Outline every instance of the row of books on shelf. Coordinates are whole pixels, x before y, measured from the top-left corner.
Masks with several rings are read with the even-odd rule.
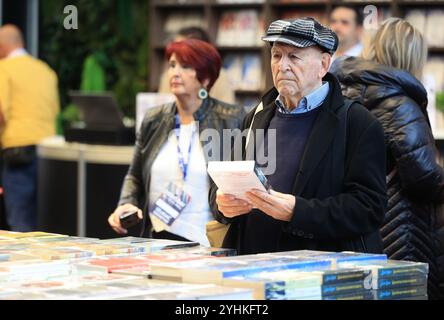
[[[216,38],[216,44],[222,46],[255,46],[262,45],[261,37],[264,32],[264,21],[263,17],[259,15],[259,11],[254,9],[246,9],[244,10],[225,10],[220,16],[218,26],[218,30]],[[165,20],[163,28],[164,30],[164,44],[170,42],[181,28],[190,27],[200,27],[205,29],[204,20],[202,14],[196,13],[173,12],[169,14]]]
[[[239,47],[255,47],[264,45],[261,38],[265,33],[266,26],[264,17],[259,10],[253,9],[245,9],[241,10],[225,10],[220,14],[215,42],[216,46]],[[164,44],[173,40],[178,31],[182,28],[193,26],[204,28],[204,20],[201,14],[197,13],[191,13],[175,12],[169,14],[166,19],[164,25]],[[307,16],[313,17],[323,23],[327,23],[327,17],[324,11],[316,10],[288,10],[280,17],[283,19],[290,19]]]
[[[228,54],[224,57],[223,66],[227,74],[230,85],[234,90],[261,90],[264,86],[261,55],[252,53],[253,54]]]
[[[232,300],[267,299],[271,300],[306,299],[314,300],[369,299],[427,299],[427,287],[428,265],[423,263],[388,260],[385,254],[369,254],[349,252],[334,253],[307,250],[236,256],[236,250],[203,247],[193,242],[187,242],[129,237],[105,240],[66,236],[41,232],[15,233],[0,231],[0,299],[220,299]]]
[[[339,2],[334,0],[271,0],[272,2],[280,4],[289,4],[293,3],[300,4],[305,4],[309,5],[315,3],[327,4],[328,3]],[[215,3],[222,4],[262,4],[266,2],[266,0],[215,0]],[[175,4],[204,4],[203,0],[163,0],[162,3]],[[347,2],[360,3],[364,5],[384,2],[389,3],[394,0],[379,0],[375,1],[363,0],[347,0]],[[427,2],[442,2],[442,0],[397,0],[398,4],[409,3],[407,4],[418,2],[416,3]]]
[[[425,10],[419,9],[415,9],[407,12],[405,18],[408,21],[423,34],[426,40],[429,47],[444,47],[444,34],[439,27],[444,19],[444,10],[438,9],[433,9]]]
[[[200,27],[205,29],[204,22],[202,15],[198,13],[193,13],[175,12],[169,14],[165,20],[163,28],[164,32],[164,45],[174,40],[174,38],[180,29],[188,27]]]
[[[241,10],[225,10],[220,14],[217,28],[216,43],[217,46],[237,47],[255,47],[264,45],[261,38],[265,33],[266,29],[264,16],[258,9],[243,9]],[[175,34],[183,27],[196,26],[204,28],[204,22],[201,14],[197,13],[191,13],[175,12],[168,15],[165,21],[164,28],[164,45],[172,40]],[[437,28],[433,28],[441,15],[441,10],[430,10],[430,13],[424,10],[413,10],[407,16],[420,30],[424,30],[427,21],[428,29],[432,27],[430,37],[434,37],[432,43],[437,42],[441,37],[435,38],[433,33],[437,33]],[[294,19],[304,17],[312,17],[326,25],[329,23],[328,16],[325,10],[303,8],[295,10],[286,10],[280,14],[279,18],[286,20]],[[378,8],[377,15],[377,19],[373,18],[370,22],[374,30],[383,21],[391,16],[390,8]],[[426,18],[429,14],[431,18],[429,22]],[[419,25],[424,23],[424,27]]]
[[[265,3],[265,0],[215,0],[215,3],[226,4],[258,4]],[[161,1],[158,1],[163,3],[184,4],[202,4],[205,2],[202,0],[165,0]]]
[[[252,3],[257,4],[265,3],[265,0],[216,0],[216,3],[227,4],[248,4]]]
[[[219,22],[216,43],[221,46],[258,46],[262,45],[261,37],[264,33],[264,20],[263,16],[260,16],[258,10],[250,9],[245,10],[228,10],[223,12],[220,17]]]
[[[433,134],[444,131],[444,106],[442,97],[444,96],[444,58],[440,57],[431,57],[426,64],[423,73],[422,83],[427,91],[428,105],[427,110]],[[438,137],[442,139],[442,134]],[[434,138],[438,138],[436,134]]]
[[[214,2],[222,4],[261,4],[266,2],[266,0],[217,0]],[[320,3],[330,3],[335,2],[332,0],[277,0],[273,2],[280,3],[288,3],[309,4],[313,4],[313,2]],[[204,2],[201,0],[167,0],[166,3],[179,4],[201,4]],[[360,0],[349,0],[346,2],[352,2],[366,4],[385,2],[389,3],[394,0],[380,0],[376,1]],[[407,3],[418,2],[418,3],[425,2],[442,2],[442,0],[398,0],[398,3],[409,2]]]

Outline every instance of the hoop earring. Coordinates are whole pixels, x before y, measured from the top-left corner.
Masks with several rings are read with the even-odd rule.
[[[198,93],[198,97],[202,100],[205,100],[208,96],[208,92],[205,88],[201,88]]]

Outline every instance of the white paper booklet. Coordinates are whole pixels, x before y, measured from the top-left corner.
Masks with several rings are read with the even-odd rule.
[[[255,164],[255,161],[210,161],[208,164],[208,173],[220,190],[224,193],[233,195],[240,199],[247,200],[245,193],[254,189],[258,189],[264,191],[269,192],[270,187],[266,178],[261,171]]]

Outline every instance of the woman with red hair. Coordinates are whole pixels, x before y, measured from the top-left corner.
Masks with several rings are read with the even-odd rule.
[[[137,211],[138,218],[143,220],[142,235],[147,231],[147,235],[154,238],[195,241],[208,246],[209,242],[206,236],[206,223],[214,219],[208,204],[209,178],[206,171],[209,154],[205,153],[199,137],[204,129],[213,129],[220,137],[219,149],[221,158],[223,154],[223,129],[238,129],[244,116],[244,111],[242,107],[226,104],[207,95],[219,75],[222,59],[217,51],[211,44],[194,38],[170,43],[166,49],[166,57],[169,63],[168,75],[171,91],[175,96],[175,102],[152,109],[147,113],[137,137],[134,158],[124,181],[118,207],[109,217],[108,222],[117,233],[126,235],[127,231],[121,224],[121,216],[132,211]]]

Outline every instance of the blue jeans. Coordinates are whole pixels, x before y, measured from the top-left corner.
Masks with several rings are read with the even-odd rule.
[[[35,157],[31,163],[15,167],[11,167],[5,164],[3,167],[3,182],[5,205],[7,221],[12,231],[25,232],[34,231],[37,226],[37,157]]]

